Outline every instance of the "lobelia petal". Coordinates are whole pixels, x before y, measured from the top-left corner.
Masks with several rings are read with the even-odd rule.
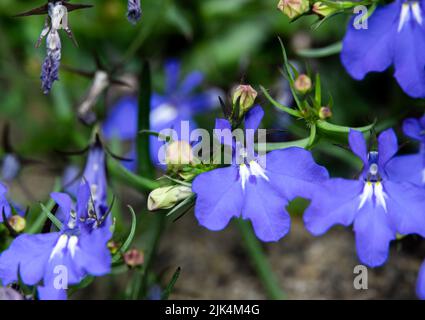
[[[244,200],[245,199],[244,205],[242,211],[242,217],[251,221],[255,233],[260,240],[267,242],[277,241],[286,235],[290,228],[290,217],[285,208],[288,203],[288,200],[279,195],[269,183],[269,182],[258,176],[255,183],[248,182],[246,185]]]
[[[111,264],[111,256],[107,244],[112,235],[105,227],[101,229],[96,229],[89,233],[82,233],[79,239],[79,250],[76,251],[75,258],[75,263],[81,267],[86,273],[96,276],[100,276],[108,274],[110,272]]]
[[[349,145],[352,151],[356,156],[360,158],[365,166],[368,164],[368,154],[367,145],[363,135],[360,131],[355,131],[357,130],[350,129],[350,131],[348,137]]]
[[[65,218],[62,222],[67,222],[69,218],[70,213],[73,208],[73,203],[71,198],[68,194],[64,193],[56,192],[51,192],[50,196],[58,205],[61,211],[62,216]]]
[[[385,70],[392,64],[393,56],[393,41],[394,36],[397,31],[398,21],[401,5],[401,1],[397,1],[388,5],[378,7],[368,19],[368,25],[367,29],[356,29],[354,26],[355,16],[350,20],[344,40],[341,55],[341,61],[348,73],[355,79],[362,80],[368,72],[380,72]]]
[[[198,71],[194,71],[187,75],[181,84],[179,89],[179,93],[183,96],[189,95],[193,91],[200,86],[204,79],[204,77],[202,73]]]
[[[364,206],[358,211],[354,221],[354,227],[357,253],[359,258],[362,263],[370,267],[376,267],[384,264],[388,256],[390,241],[396,239],[396,230],[392,223],[391,219],[385,211],[382,206],[376,206],[371,202],[366,202]]]
[[[420,299],[425,300],[425,261],[421,266],[419,272],[416,287],[416,291],[417,295]]]
[[[394,75],[401,88],[411,97],[420,98],[425,98],[425,57],[423,53],[425,50],[425,31],[424,26],[419,25],[414,19],[410,19],[410,21],[407,21],[401,31],[396,34],[394,41],[394,59],[395,71]]]
[[[39,234],[35,235],[23,234],[16,238],[12,243],[9,248],[0,255],[0,278],[4,286],[18,280],[18,269],[23,282],[28,285],[34,285],[40,281],[43,277],[49,257],[59,237],[60,233],[50,233],[46,234]]]
[[[166,82],[165,91],[166,95],[169,95],[174,93],[178,88],[178,84],[180,77],[180,63],[175,59],[171,59],[166,62],[165,67],[165,72]]]
[[[195,207],[195,215],[201,225],[211,230],[216,231],[224,229],[232,218],[240,216],[243,205],[243,195],[241,183],[238,180],[238,168],[234,166],[216,169],[199,175],[195,178],[192,184],[192,190],[197,196]]]
[[[246,113],[245,118],[245,129],[249,129],[254,130],[258,129],[259,126],[263,117],[264,117],[264,111],[261,106],[257,105],[253,107]]]
[[[424,186],[423,176],[424,164],[424,153],[416,153],[418,154],[406,155],[398,156],[391,159],[387,164],[385,168],[386,173],[390,180],[398,182],[409,182],[415,185],[420,186]]]
[[[58,289],[54,288],[53,284],[48,284],[50,285],[40,286],[37,288],[38,296],[39,300],[67,300],[67,295],[66,290],[62,289]]]
[[[381,133],[378,137],[378,166],[385,170],[385,167],[388,161],[396,154],[398,150],[398,146],[397,137],[393,129],[387,129]]]
[[[423,140],[423,136],[421,133],[424,129],[421,124],[419,120],[415,118],[408,118],[403,121],[403,131],[405,135],[411,138],[416,140],[421,141]]]
[[[325,168],[316,164],[310,152],[302,148],[296,147],[292,147],[281,150],[277,150],[270,152],[261,158],[259,162],[263,163],[267,174],[270,180],[270,184],[283,196],[288,200],[292,200],[297,197],[303,197],[309,199],[320,186],[320,183],[329,178],[329,174]]]
[[[408,183],[397,183],[390,181],[386,181],[384,187],[388,197],[386,203],[387,201],[388,214],[396,228],[397,232],[403,235],[412,234],[418,234],[425,238],[425,189]]]
[[[131,96],[127,96],[120,99],[112,108],[107,118],[104,122],[102,126],[103,135],[107,139],[118,138],[124,140],[131,140],[136,138],[138,130],[137,125],[138,127],[138,102],[136,97]]]
[[[309,232],[316,236],[324,234],[330,228],[335,225],[339,225],[348,226],[352,224],[359,206],[360,198],[364,183],[357,180],[349,180],[337,178],[328,180],[322,184],[322,188],[318,189],[314,195],[311,203],[304,213],[304,222],[306,227]]]

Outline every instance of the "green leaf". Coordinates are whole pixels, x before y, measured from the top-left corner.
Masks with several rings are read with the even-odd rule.
[[[168,300],[169,296],[171,293],[179,277],[181,270],[181,269],[179,266],[174,273],[169,283],[165,289],[162,293],[161,298],[161,300]]]
[[[48,217],[55,226],[60,230],[61,230],[63,226],[62,224],[56,216],[52,214],[48,208],[41,203],[40,204],[40,205],[44,214]]]
[[[136,219],[136,215],[132,207],[128,206],[129,209],[132,216],[132,220],[130,232],[126,240],[112,259],[112,262],[117,262],[120,258],[120,254],[124,254],[127,251],[131,244],[134,238],[136,230],[136,223],[137,225]]]
[[[283,149],[291,147],[296,147],[307,148],[309,144],[310,138],[310,137],[302,139],[293,141],[283,142],[266,143],[265,150],[267,151],[271,151],[276,150]],[[260,148],[264,148],[264,144],[256,144],[255,147],[256,150],[259,150]],[[260,149],[263,150],[264,150],[264,149]]]
[[[264,87],[260,86],[260,88],[263,93],[268,100],[277,108],[295,117],[301,117],[301,113],[298,111],[288,107],[284,106],[272,98]]]
[[[306,58],[320,58],[329,56],[337,54],[342,50],[342,42],[340,41],[325,47],[312,49],[306,49],[298,50],[296,53],[300,56]]]
[[[176,213],[177,212],[179,213],[178,216],[182,215],[184,213],[192,207],[195,202],[196,196],[197,195],[193,194],[192,195],[185,199],[169,211],[166,216],[170,216]]]
[[[354,127],[356,128],[351,127],[343,126],[332,124],[326,121],[320,120],[319,119],[316,123],[318,128],[324,131],[335,133],[337,133],[348,134],[350,130],[351,129],[363,132],[363,133],[368,131],[373,128],[376,122],[375,120],[373,123],[366,126],[360,127]]]
[[[318,107],[321,107],[322,100],[321,89],[321,81],[320,76],[317,72],[316,76],[315,91],[315,101]]]

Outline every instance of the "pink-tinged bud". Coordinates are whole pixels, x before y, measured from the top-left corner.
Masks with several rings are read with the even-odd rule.
[[[292,19],[297,17],[309,11],[310,8],[308,0],[280,0],[277,7],[281,11],[289,18]]]
[[[128,265],[126,266],[128,266],[132,268],[139,266],[141,266],[144,262],[144,254],[143,252],[136,249],[132,249],[128,251],[123,255],[124,262]]]
[[[169,209],[175,206],[179,202],[189,197],[192,193],[191,188],[187,186],[181,185],[175,185],[171,186],[163,187],[153,190],[149,195],[148,198],[148,205],[147,203],[148,210],[152,211],[162,209]]]
[[[13,230],[17,232],[18,233],[22,232],[25,229],[26,225],[26,219],[18,215],[12,215],[8,220],[9,225],[13,228]]]
[[[333,8],[329,6],[322,2],[318,1],[313,4],[312,11],[318,15],[322,17],[325,17],[336,12],[338,10],[335,8]]]
[[[294,85],[297,92],[303,94],[307,93],[311,88],[312,87],[312,83],[310,78],[306,75],[304,74],[300,74],[295,81]]]
[[[178,168],[183,165],[187,165],[193,162],[193,151],[191,146],[188,142],[184,141],[172,141],[168,146],[166,150],[166,162],[169,167],[174,168]]]
[[[332,112],[330,108],[328,107],[321,107],[319,111],[319,118],[323,120],[328,118],[332,117]]]
[[[250,85],[240,85],[235,88],[233,95],[232,100],[234,107],[239,99],[239,105],[240,111],[239,113],[241,116],[247,112],[253,105],[257,96],[257,91],[253,89]]]

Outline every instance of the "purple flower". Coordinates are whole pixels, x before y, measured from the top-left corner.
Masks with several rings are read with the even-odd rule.
[[[98,220],[92,209],[88,184],[82,184],[78,192],[77,201],[75,206],[71,199],[66,193],[52,193],[51,197],[56,201],[63,214],[62,227],[58,232],[43,234],[23,234],[16,238],[7,250],[0,255],[0,276],[3,286],[18,281],[18,273],[24,284],[32,286],[38,285],[39,299],[65,299],[67,285],[78,284],[86,275],[101,276],[110,272],[111,258],[106,245],[111,236],[111,232],[102,220]],[[62,277],[61,282],[57,280],[59,273]]]
[[[409,183],[394,181],[387,171],[387,164],[398,150],[397,139],[394,130],[390,129],[381,133],[378,138],[378,151],[367,152],[366,142],[360,132],[351,130],[349,134],[350,147],[354,154],[362,160],[364,167],[360,180],[349,180],[337,178],[326,181],[314,195],[310,206],[304,214],[304,219],[307,229],[314,235],[322,235],[332,226],[338,224],[346,226],[354,223],[357,252],[362,263],[372,267],[382,265],[387,259],[390,241],[395,239],[397,233],[404,235],[411,234],[419,234],[425,237],[425,190]]]
[[[394,75],[399,84],[408,95],[418,98],[425,97],[425,57],[422,53],[425,49],[425,30],[423,24],[425,18],[424,13],[424,1],[397,0],[393,3],[383,6],[379,6],[367,21],[369,25],[365,29],[355,25],[355,18],[351,20],[345,37],[343,41],[343,48],[341,54],[342,63],[353,78],[361,81],[368,72],[381,72],[387,69],[390,65],[394,65],[395,71]]]
[[[140,20],[142,12],[141,7],[140,0],[128,0],[128,4],[127,17],[130,23],[135,24]]]
[[[4,184],[0,183],[0,223],[4,222],[3,221],[3,211],[7,218],[11,216],[12,214],[12,209],[6,196],[8,191],[7,187]]]
[[[251,220],[255,232],[258,238],[264,241],[277,241],[288,233],[290,226],[290,217],[285,208],[290,201],[299,196],[309,198],[315,189],[316,184],[328,178],[326,169],[317,165],[314,161],[311,153],[301,148],[294,147],[281,150],[273,151],[263,156],[255,156],[250,159],[246,157],[240,165],[233,161],[233,165],[203,173],[196,177],[192,185],[192,190],[196,193],[197,197],[195,208],[195,215],[201,225],[213,231],[222,230],[233,217]],[[245,129],[256,130],[264,114],[261,107],[256,106],[247,113],[245,120]],[[216,123],[216,129],[231,129],[229,121],[219,118]],[[246,135],[248,149],[253,147],[253,140],[247,138],[253,135]]]
[[[102,146],[100,142],[96,142],[90,147],[88,156],[85,168],[83,174],[83,180],[87,181],[91,192],[91,196],[95,206],[95,211],[99,219],[105,213],[108,206],[107,199],[107,185],[106,170],[105,153]]]
[[[410,118],[406,119],[403,124],[403,130],[406,135],[415,140],[420,142],[420,148],[419,152],[415,154],[403,155],[395,157],[388,163],[387,170],[393,179],[401,181],[407,181],[419,186],[425,186],[425,117],[424,115],[421,119]]]
[[[48,53],[44,61],[42,66],[42,70],[40,78],[42,83],[42,89],[44,94],[48,94],[50,91],[53,85],[54,81],[55,81],[59,80],[58,71],[59,73],[60,61],[60,55],[56,54]]]
[[[418,296],[420,299],[425,300],[425,262],[424,262],[421,267],[419,273],[417,281],[416,291]]]
[[[193,72],[188,75],[180,82],[180,63],[175,60],[170,60],[165,67],[166,79],[165,90],[163,94],[153,93],[151,100],[150,125],[150,130],[158,132],[162,130],[168,131],[174,129],[178,135],[174,135],[174,139],[184,139],[182,132],[182,121],[188,121],[189,131],[198,127],[193,119],[193,115],[210,110],[217,106],[218,97],[217,90],[212,90],[202,93],[195,93],[203,81],[203,74],[197,71]],[[133,97],[127,97],[122,99],[113,107],[111,112],[103,125],[103,131],[105,138],[110,139],[114,136],[124,140],[136,138],[138,127],[137,119],[138,115],[138,108],[137,99]],[[155,165],[159,165],[164,159],[164,155],[161,148],[165,143],[152,135],[150,139],[150,146],[151,158]],[[125,165],[131,167],[136,167],[133,163],[126,162]]]

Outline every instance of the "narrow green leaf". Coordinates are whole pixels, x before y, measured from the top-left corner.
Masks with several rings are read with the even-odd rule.
[[[322,103],[321,86],[321,81],[319,73],[316,74],[315,87],[315,101],[317,105],[318,106],[320,107]]]
[[[300,56],[306,58],[320,58],[329,56],[337,54],[342,50],[342,43],[341,41],[322,48],[309,49],[305,49],[299,50],[296,53]]]
[[[192,195],[185,199],[169,211],[166,216],[170,216],[176,213],[177,212],[179,212],[179,215],[183,213],[189,209],[195,202],[196,196],[197,195],[193,194]]]
[[[179,277],[181,270],[181,269],[179,266],[174,273],[171,280],[165,289],[162,293],[161,298],[161,300],[168,300],[169,296],[171,293]]]
[[[316,137],[316,125],[314,124],[313,123],[310,129],[310,134],[308,142],[308,146],[306,147],[310,148],[314,144]]]
[[[62,224],[56,216],[52,214],[48,208],[41,203],[40,204],[40,205],[44,214],[48,217],[55,226],[60,230],[61,230],[63,226]]]
[[[309,143],[310,137],[302,139],[293,141],[283,142],[266,143],[265,146],[265,150],[268,151],[266,152],[270,151],[288,148],[291,147],[296,147],[307,148]],[[264,148],[264,144],[257,144],[256,143],[255,148],[257,151],[261,148]],[[263,150],[264,150],[264,149],[260,149]]]
[[[284,106],[272,98],[264,87],[260,86],[260,88],[263,93],[268,100],[277,108],[295,117],[301,117],[301,113],[298,111],[288,107]]]
[[[373,128],[376,122],[374,121],[373,123],[366,126],[353,128],[351,127],[343,126],[332,124],[326,121],[320,120],[319,120],[315,123],[317,123],[317,127],[325,131],[335,133],[345,133],[345,134],[349,133],[350,129],[357,130],[357,131],[366,132]]]
[[[128,206],[129,209],[132,216],[131,228],[128,236],[126,240],[112,259],[112,262],[116,262],[120,259],[120,255],[125,253],[127,251],[131,244],[134,238],[136,230],[136,226],[137,222],[136,219],[136,215],[132,207]]]

